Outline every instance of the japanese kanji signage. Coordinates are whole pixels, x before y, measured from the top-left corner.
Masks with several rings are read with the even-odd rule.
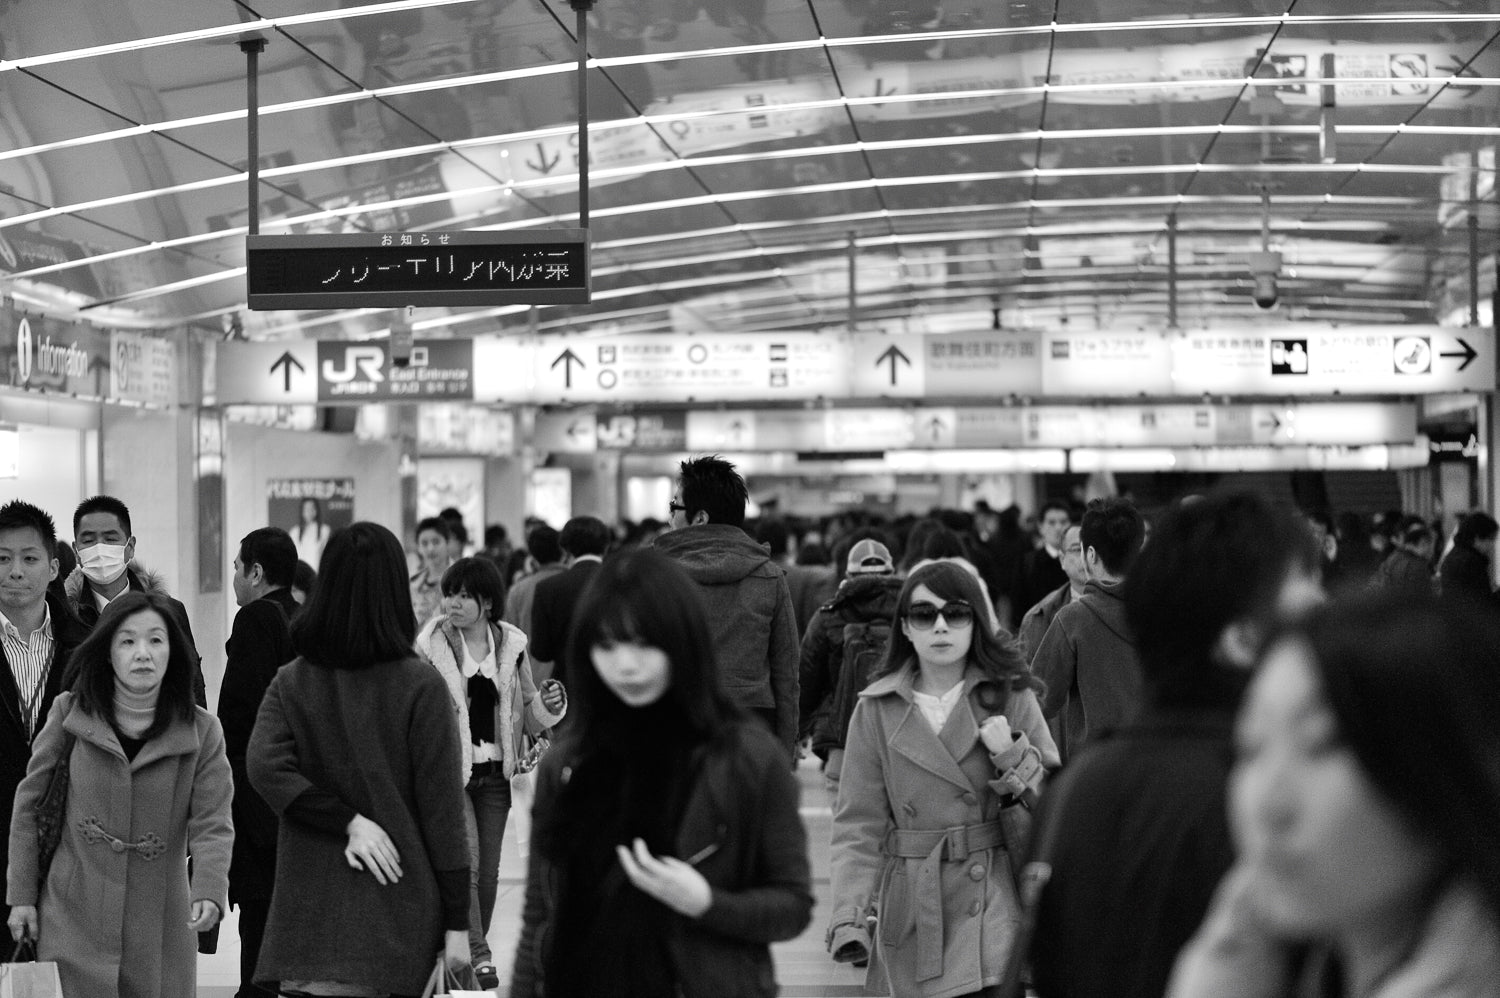
[[[247,236],[247,293],[251,310],[586,303],[590,301],[589,237],[585,230],[544,230],[522,234],[487,232],[443,232]]]

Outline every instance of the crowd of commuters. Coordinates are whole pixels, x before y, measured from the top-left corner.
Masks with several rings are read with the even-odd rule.
[[[514,823],[528,875],[510,993],[518,997],[776,994],[770,944],[802,934],[813,915],[812,885],[795,768],[811,752],[832,808],[829,956],[864,967],[869,994],[1019,997],[1022,978],[1040,998],[1474,996],[1492,993],[1500,965],[1500,607],[1493,588],[1496,520],[1468,513],[1450,536],[1417,516],[1301,513],[1250,493],[1214,492],[1143,512],[1127,498],[1044,502],[1029,525],[1015,507],[892,518],[852,513],[814,524],[767,511],[750,521],[750,491],[725,459],[684,460],[663,519],[619,526],[580,514],[558,528],[533,520],[517,543],[492,526],[476,551],[456,509],[419,522],[409,554],[387,528],[365,521],[332,531],[306,506],[297,533],[262,527],[240,539],[231,570],[237,605],[212,714],[187,610],[139,560],[127,504],[97,495],[75,509],[70,547],[46,512],[17,499],[0,507],[0,804],[12,814],[5,875],[9,935],[58,965],[65,993],[136,998],[195,993],[195,952],[212,952],[218,921],[238,909],[240,995],[418,996],[448,975],[487,990],[500,984],[489,940],[505,829]]]

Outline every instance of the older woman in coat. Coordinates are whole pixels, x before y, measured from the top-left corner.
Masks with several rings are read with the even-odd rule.
[[[17,793],[9,845],[9,924],[14,938],[29,935],[37,941],[39,958],[58,962],[64,994],[96,998],[192,998],[196,993],[196,932],[213,927],[225,909],[233,834],[230,810],[232,783],[219,720],[192,702],[196,660],[162,596],[130,592],[112,603],[72,660],[78,678],[73,692],[59,695],[36,742],[27,774]],[[35,806],[70,741],[70,779],[61,840],[44,882],[40,883]]]
[[[984,596],[973,575],[953,563],[937,562],[913,571],[901,592],[884,670],[863,692],[852,716],[834,821],[831,872],[834,906],[828,934],[830,952],[841,961],[870,957],[869,983],[874,990],[886,982],[895,998],[939,998],[980,993],[999,984],[1014,942],[1020,911],[1005,843],[1001,812],[1035,796],[1046,770],[1060,762],[1024,664],[1014,645],[983,626]]]

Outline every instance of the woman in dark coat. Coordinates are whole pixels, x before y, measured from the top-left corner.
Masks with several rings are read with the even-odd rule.
[[[364,521],[334,533],[325,548],[319,585],[291,628],[297,659],[278,670],[264,698],[249,745],[247,764],[252,785],[280,817],[276,881],[256,980],[280,981],[284,993],[356,995],[420,994],[440,952],[454,973],[468,968],[469,853],[465,835],[461,753],[452,703],[442,678],[412,653],[415,626],[400,543],[385,527]]]
[[[1453,536],[1453,546],[1440,565],[1440,587],[1443,600],[1462,601],[1481,606],[1493,606],[1491,579],[1491,560],[1500,526],[1494,518],[1483,512],[1473,512],[1466,516]]]
[[[568,652],[572,718],[567,733],[541,763],[522,930],[510,994],[516,998],[620,998],[637,995],[773,997],[777,992],[768,944],[796,937],[809,922],[813,903],[806,843],[790,761],[770,731],[734,708],[720,687],[705,613],[695,585],[675,563],[652,549],[617,554],[598,570],[577,610]]]
[[[36,741],[26,777],[17,791],[9,845],[10,928],[15,939],[27,934],[37,942],[39,959],[58,962],[63,993],[94,998],[189,998],[196,993],[196,932],[214,927],[225,909],[232,839],[230,770],[219,720],[193,702],[196,659],[165,597],[130,591],[111,603],[69,664],[78,678],[72,691],[59,694]],[[40,885],[35,807],[70,741],[69,781],[61,838],[44,883]]]

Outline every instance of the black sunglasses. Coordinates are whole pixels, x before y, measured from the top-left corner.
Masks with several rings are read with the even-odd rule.
[[[930,603],[915,603],[910,606],[905,616],[908,623],[913,627],[920,630],[927,630],[935,626],[937,620],[940,614],[950,627],[963,628],[972,625],[974,617],[974,610],[969,604],[962,602],[949,602],[939,607]]]
[[[685,511],[687,507],[684,505],[673,501],[669,501],[669,517],[679,511]]]

